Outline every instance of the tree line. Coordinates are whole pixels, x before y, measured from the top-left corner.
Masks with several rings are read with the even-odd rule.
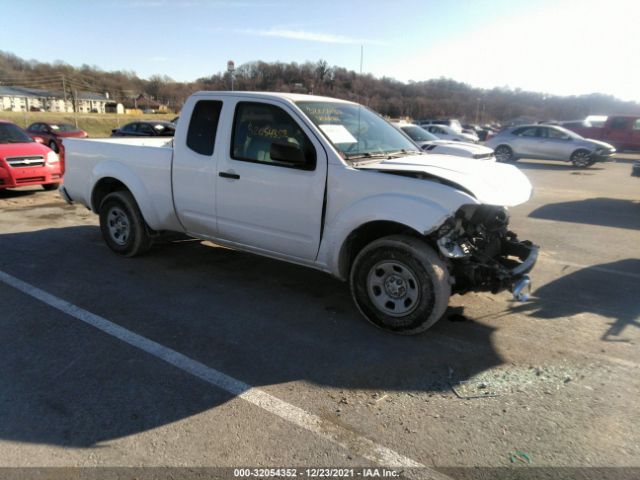
[[[441,117],[456,117],[472,123],[506,122],[519,117],[534,120],[570,120],[579,119],[591,114],[640,114],[640,103],[623,101],[612,96],[598,93],[575,96],[561,96],[501,87],[482,89],[446,78],[404,83],[389,77],[378,78],[370,74],[360,74],[339,66],[330,66],[324,59],[316,62],[295,63],[253,61],[240,65],[234,72],[233,84],[236,90],[310,93],[351,100],[367,105],[381,114],[396,118],[407,117],[415,119]],[[123,70],[106,72],[95,66],[84,65],[75,67],[59,61],[47,63],[23,59],[10,53],[0,51],[0,85],[14,85],[53,90],[107,92],[114,101],[125,101],[142,95],[167,105],[178,113],[189,94],[199,90],[230,90],[231,78],[229,72],[221,72],[190,82],[178,82],[166,75],[154,75],[147,79],[139,78],[134,71]]]

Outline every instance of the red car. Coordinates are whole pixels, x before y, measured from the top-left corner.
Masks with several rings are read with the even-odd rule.
[[[42,138],[47,145],[56,153],[60,152],[63,138],[84,138],[88,136],[86,132],[70,124],[60,123],[51,123],[37,122],[32,124],[27,128],[27,132],[33,137],[37,136]]]
[[[12,123],[0,120],[0,189],[12,188],[24,186],[42,185],[45,190],[53,190],[57,188],[62,180],[63,168],[57,154],[47,147],[33,140],[23,129]]]
[[[620,152],[627,150],[640,150],[640,116],[624,115],[615,115],[613,116],[608,116],[601,126],[595,126],[585,122],[562,122],[561,125],[573,131],[586,138],[591,139],[601,140],[611,144]]]

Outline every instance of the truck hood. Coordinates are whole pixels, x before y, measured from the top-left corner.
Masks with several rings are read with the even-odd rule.
[[[423,173],[446,181],[456,185],[472,194],[480,203],[501,206],[513,206],[521,204],[529,200],[532,192],[532,187],[528,178],[516,167],[508,164],[489,162],[480,162],[471,158],[457,157],[446,155],[428,154],[389,159],[355,166],[355,168],[367,170],[375,170],[385,173],[412,172]]]

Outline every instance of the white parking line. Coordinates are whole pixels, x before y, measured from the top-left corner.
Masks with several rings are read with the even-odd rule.
[[[332,423],[304,410],[190,358],[178,352],[131,331],[27,283],[0,270],[0,281],[62,312],[96,328],[132,346],[150,354],[212,385],[241,398],[297,426],[307,430],[350,451],[382,466],[397,468],[421,468],[421,476],[428,478],[450,478],[428,468],[420,463],[372,441],[336,424]]]

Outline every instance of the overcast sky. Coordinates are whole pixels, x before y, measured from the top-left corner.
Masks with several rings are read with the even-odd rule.
[[[363,71],[404,81],[448,77],[480,87],[506,86],[563,95],[600,92],[640,102],[640,0],[474,0],[342,1],[326,0],[174,0],[28,1],[0,0],[0,49],[24,58],[50,62],[58,60],[77,66],[88,63],[106,70],[131,70],[144,77],[159,73],[184,82],[225,70],[227,60],[233,59],[237,65],[254,60],[293,62],[326,60],[331,64],[359,71],[361,44],[364,48]]]

